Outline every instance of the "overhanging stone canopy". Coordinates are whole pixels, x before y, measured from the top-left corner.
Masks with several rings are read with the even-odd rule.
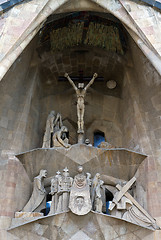
[[[89,171],[94,176],[97,172],[115,177],[126,180],[126,181],[133,177],[138,168],[141,163],[147,156],[143,154],[128,150],[123,148],[109,149],[101,149],[84,145],[85,144],[75,144],[70,147],[70,149],[61,148],[39,149],[35,149],[28,152],[16,155],[17,157],[22,163],[27,172],[27,173],[31,180],[39,173],[40,169],[46,169],[49,177],[53,175],[57,171],[62,169],[67,166],[72,177],[76,173],[77,165],[82,165],[87,173]]]

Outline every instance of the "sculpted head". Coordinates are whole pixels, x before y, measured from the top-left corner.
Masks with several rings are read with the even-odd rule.
[[[83,166],[78,166],[78,172],[81,173],[83,172]]]
[[[42,169],[41,171],[40,169],[40,176],[46,178],[47,176],[47,170]]]
[[[61,172],[59,170],[56,172],[56,176],[60,176],[61,174]]]
[[[61,129],[62,132],[68,132],[68,128],[66,126],[62,126]]]
[[[96,78],[97,78],[98,74],[96,73],[94,73],[93,77]]]
[[[84,83],[78,83],[78,89],[83,89],[84,87]]]
[[[67,167],[66,166],[63,170],[63,175],[67,177],[68,175],[69,177],[69,171]]]
[[[100,179],[100,173],[96,173],[96,175],[95,175],[97,179]]]
[[[90,140],[88,139],[86,139],[85,142],[85,144],[88,144],[86,145],[90,144]]]
[[[52,110],[49,115],[48,118],[50,118],[56,116],[56,112],[53,110]]]

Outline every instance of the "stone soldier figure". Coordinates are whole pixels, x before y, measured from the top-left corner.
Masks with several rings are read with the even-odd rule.
[[[79,83],[77,88],[76,86],[69,76],[68,73],[64,73],[66,74],[64,75],[68,80],[73,87],[76,92],[77,98],[77,111],[78,123],[77,121],[78,127],[78,133],[84,133],[84,115],[85,107],[84,100],[86,93],[87,89],[92,85],[95,79],[96,77],[97,79],[97,73],[94,73],[93,77],[88,84],[84,87],[84,83]]]
[[[63,172],[62,176],[59,180],[58,191],[59,200],[58,203],[57,212],[65,212],[69,210],[69,197],[72,184],[73,180],[73,178],[69,176],[69,171],[67,167],[63,170]]]
[[[56,177],[55,175],[51,180],[51,190],[50,194],[52,195],[52,201],[49,214],[55,214],[57,212],[58,198],[57,191],[58,193],[58,187],[59,181],[61,177],[61,173],[59,171],[56,173]]]

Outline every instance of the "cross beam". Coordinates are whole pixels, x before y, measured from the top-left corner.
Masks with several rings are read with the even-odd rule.
[[[80,78],[80,77],[71,76],[72,81],[76,82],[76,81],[81,83],[82,82],[86,82],[91,80],[91,76],[89,77],[84,77]],[[58,76],[58,81],[68,81],[67,78],[66,78],[62,76],[60,76],[59,78]],[[98,77],[98,79],[97,77],[95,81],[99,82],[98,81],[100,82],[101,80],[101,82],[104,81],[104,78],[102,77]]]
[[[84,77],[83,75],[83,71],[79,71],[79,76],[71,76],[72,81],[75,82],[77,81],[78,82],[82,83],[88,81],[90,81],[92,77],[92,76],[87,77],[89,76]],[[58,79],[58,81],[68,81],[66,77],[62,76],[59,76]],[[104,81],[104,78],[102,77],[98,77],[94,80],[97,81]]]

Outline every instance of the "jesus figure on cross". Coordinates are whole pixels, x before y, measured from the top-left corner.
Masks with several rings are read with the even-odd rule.
[[[77,111],[78,123],[77,121],[78,127],[78,133],[84,133],[84,117],[85,105],[84,100],[86,93],[87,89],[92,85],[95,79],[96,77],[97,79],[97,73],[94,73],[93,77],[88,84],[84,87],[84,83],[79,83],[77,88],[76,86],[69,76],[68,73],[64,73],[66,74],[64,75],[68,80],[73,87],[76,92],[77,98]]]

